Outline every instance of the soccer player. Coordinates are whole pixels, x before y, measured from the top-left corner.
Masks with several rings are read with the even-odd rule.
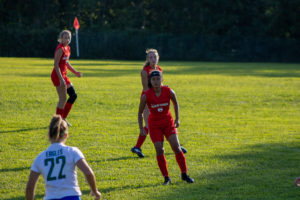
[[[161,68],[158,64],[159,58],[158,51],[155,49],[147,49],[146,52],[146,61],[144,65],[143,69],[141,72],[141,80],[143,88],[141,95],[141,97],[143,96],[148,89],[148,78],[150,74],[153,70],[157,70],[161,72],[162,73],[163,72]],[[145,124],[144,128],[143,126],[146,135],[139,134],[139,136],[136,145],[132,148],[131,149],[132,152],[137,154],[137,155],[142,158],[145,156],[142,152],[141,147],[145,140],[148,133],[148,121],[149,111],[147,107],[144,108],[143,115]],[[183,152],[185,153],[188,151],[183,147],[181,147]]]
[[[148,120],[148,126],[150,134],[150,137],[155,146],[156,152],[157,161],[161,172],[165,180],[163,184],[168,185],[171,181],[168,173],[166,160],[165,158],[163,145],[164,139],[164,135],[169,142],[175,154],[176,160],[180,168],[182,180],[192,184],[195,181],[187,175],[187,167],[185,157],[180,147],[179,141],[177,135],[177,129],[175,129],[179,127],[179,107],[177,101],[176,96],[173,90],[166,86],[162,86],[162,75],[160,71],[155,70],[150,73],[148,86],[150,87],[141,98],[139,107],[138,118],[138,122],[141,136],[147,134],[143,126],[143,117],[142,113],[147,103],[150,114]],[[175,121],[174,121],[169,109],[170,101],[171,100],[174,106],[175,114]]]
[[[82,152],[78,148],[64,145],[68,137],[68,127],[65,121],[61,117],[60,115],[54,115],[50,123],[48,135],[51,145],[44,151],[39,154],[34,161],[33,165],[32,165],[26,189],[26,200],[34,200],[34,193],[39,176],[42,174],[45,182],[45,193],[44,200],[80,200],[80,195],[82,194],[78,185],[77,174],[75,167],[76,166],[82,171],[91,189],[91,193],[94,197],[95,200],[100,199],[101,193],[97,190],[95,177],[93,171],[87,163]]]
[[[71,42],[71,32],[67,30],[63,30],[59,35],[58,41],[59,45],[56,47],[54,59],[54,67],[52,71],[51,78],[53,84],[56,88],[59,97],[59,101],[56,110],[56,114],[61,115],[63,119],[67,122],[68,126],[72,126],[66,119],[77,97],[75,90],[72,84],[67,76],[67,68],[74,74],[78,77],[82,76],[81,72],[75,70],[69,63],[70,51],[69,43]],[[66,103],[66,92],[69,96],[69,97]]]

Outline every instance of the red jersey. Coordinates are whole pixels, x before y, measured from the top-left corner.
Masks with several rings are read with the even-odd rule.
[[[162,73],[163,72],[160,66],[157,65],[155,69],[154,69],[150,66],[150,64],[143,68],[143,71],[144,69],[147,73],[149,77],[150,73],[154,70],[157,70],[161,72]]]
[[[69,60],[70,55],[71,53],[69,45],[65,46],[67,47],[65,48],[62,43],[61,43],[56,47],[55,52],[55,54],[57,50],[61,48],[63,52],[63,53],[60,59],[59,63],[59,67],[62,74],[62,75],[66,75],[67,71],[67,63]],[[54,68],[53,70],[56,75],[56,72]]]
[[[146,97],[146,102],[149,109],[150,113],[148,120],[149,124],[156,126],[168,123],[173,122],[173,119],[170,111],[169,108],[171,97],[171,90],[169,87],[165,86],[161,86],[161,93],[159,97],[157,97],[155,93],[153,88],[148,89],[145,93]]]

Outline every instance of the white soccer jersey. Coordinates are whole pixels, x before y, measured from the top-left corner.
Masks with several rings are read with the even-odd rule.
[[[63,144],[59,143],[53,143],[44,151],[39,154],[36,158],[31,168],[32,171],[39,173],[44,177],[45,183],[45,193],[44,200],[61,198],[67,196],[80,196],[81,194],[77,179],[77,173],[75,167],[76,162],[85,157],[82,153],[78,148],[74,147],[67,146]]]

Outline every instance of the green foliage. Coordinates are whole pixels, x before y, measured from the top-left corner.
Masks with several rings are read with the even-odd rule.
[[[41,1],[31,0],[26,2],[18,1],[1,0],[0,9],[0,56],[45,57],[52,57],[55,43],[54,39],[63,28],[73,30],[73,20],[76,15],[80,23],[80,46],[89,47],[92,43],[93,49],[81,48],[81,52],[91,52],[87,54],[82,54],[81,58],[141,59],[140,49],[144,52],[145,48],[153,47],[164,50],[165,58],[172,60],[247,61],[262,61],[299,62],[299,56],[300,24],[299,0],[291,0],[287,1],[279,0],[229,0],[225,1],[217,0],[191,0],[187,2],[179,0],[145,0],[141,1],[133,0],[77,0],[63,1],[53,0]],[[84,38],[93,36],[93,40]],[[149,47],[149,43],[155,45]]]
[[[250,63],[167,62],[160,63],[164,71],[164,84],[168,85],[176,92],[180,107],[180,119],[179,140],[189,151],[186,156],[189,173],[195,180],[194,184],[186,184],[180,180],[180,172],[169,144],[165,142],[166,156],[169,170],[173,183],[168,186],[160,185],[163,181],[156,162],[154,148],[148,136],[142,149],[146,156],[144,159],[139,159],[129,151],[135,143],[138,135],[137,112],[141,88],[140,73],[143,61],[70,60],[71,64],[83,73],[83,78],[70,77],[78,94],[78,98],[68,118],[72,125],[69,130],[70,135],[67,144],[81,149],[95,173],[99,189],[102,193],[104,199],[186,199],[283,199],[298,199],[300,189],[293,186],[294,177],[300,176],[299,161],[300,138],[299,134],[300,114],[299,110],[300,95],[299,91],[300,77],[300,64]],[[53,59],[25,58],[0,58],[0,138],[0,199],[9,200],[24,199],[24,191],[33,159],[49,145],[47,138],[47,127],[54,112],[58,97],[49,77],[53,66]],[[79,171],[79,182],[83,195],[83,199],[93,199],[89,194],[89,187]],[[36,199],[42,199],[44,192],[43,178],[38,182]]]

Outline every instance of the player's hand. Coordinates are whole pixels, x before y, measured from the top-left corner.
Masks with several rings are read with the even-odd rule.
[[[299,186],[300,181],[300,177],[297,177],[294,182],[295,185],[299,187],[300,185]]]
[[[175,119],[175,123],[174,121],[175,128],[178,128],[180,124],[179,119]]]
[[[66,84],[65,80],[60,80],[60,86],[66,88]]]
[[[147,134],[144,128],[141,128],[140,131],[140,135],[147,136]]]
[[[77,72],[74,74],[78,77],[82,77],[82,73],[81,72]]]
[[[101,197],[101,193],[98,191],[95,193],[94,194],[91,190],[91,195],[94,196],[94,200],[99,200]]]

